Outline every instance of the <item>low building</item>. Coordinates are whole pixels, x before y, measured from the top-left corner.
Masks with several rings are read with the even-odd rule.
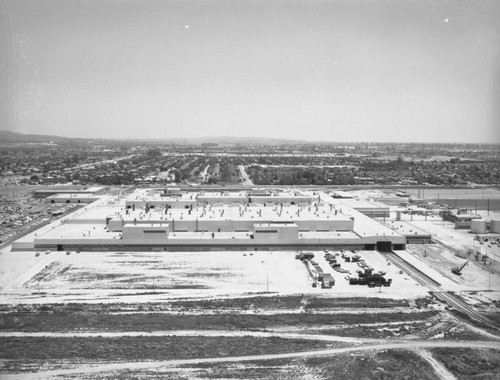
[[[92,203],[100,198],[100,196],[92,194],[80,193],[62,193],[56,194],[45,198],[45,203],[68,203],[87,204]]]
[[[35,198],[44,198],[60,194],[88,194],[93,195],[104,194],[106,187],[89,187],[91,188],[81,189],[55,188],[56,189],[40,189],[33,192]]]

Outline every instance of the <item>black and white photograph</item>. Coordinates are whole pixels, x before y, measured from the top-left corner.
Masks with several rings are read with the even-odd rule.
[[[0,0],[0,379],[94,379],[429,380],[500,380],[500,0]]]

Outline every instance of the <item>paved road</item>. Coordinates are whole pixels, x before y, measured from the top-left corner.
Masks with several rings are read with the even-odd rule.
[[[203,182],[207,182],[208,178],[208,173],[210,166],[211,165],[207,165],[204,169],[202,173],[200,175],[200,180],[203,184]]]
[[[248,175],[245,170],[244,166],[242,165],[238,165],[238,167],[240,171],[244,186],[254,186],[254,184],[250,179]]]

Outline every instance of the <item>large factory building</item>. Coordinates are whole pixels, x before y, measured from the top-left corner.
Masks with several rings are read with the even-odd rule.
[[[18,240],[13,246],[14,250],[115,251],[245,250],[355,249],[387,251],[405,249],[406,238],[368,216],[373,210],[366,211],[366,203],[360,206],[365,213],[356,210],[351,202],[335,199],[322,192],[276,191],[204,192],[178,191],[159,189],[141,189],[126,197],[122,196],[113,197],[105,196],[56,222]],[[378,215],[385,215],[385,210],[376,210]]]

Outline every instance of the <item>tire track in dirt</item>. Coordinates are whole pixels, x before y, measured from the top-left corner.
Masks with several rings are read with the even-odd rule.
[[[426,361],[431,365],[437,375],[438,376],[443,380],[456,380],[456,377],[451,373],[450,373],[444,365],[432,356],[432,353],[426,350],[416,350],[417,354],[418,354]]]
[[[24,283],[28,281],[37,274],[44,269],[49,265],[55,260],[55,256],[50,254],[45,256],[33,266],[26,271],[22,274],[15,280],[9,284],[8,284],[1,289],[2,292],[9,291],[18,290],[22,287]]]

